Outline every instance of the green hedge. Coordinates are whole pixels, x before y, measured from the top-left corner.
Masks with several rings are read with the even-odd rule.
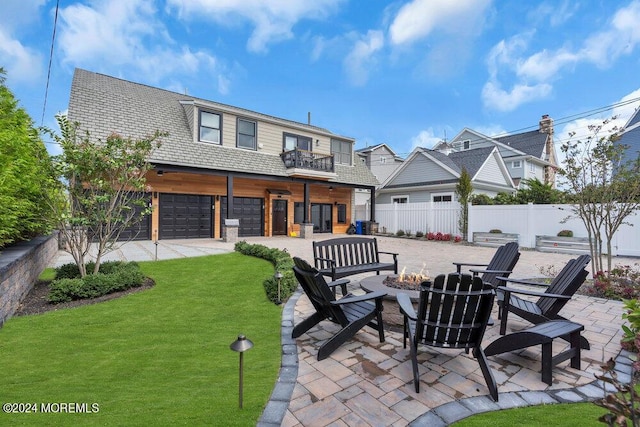
[[[249,244],[243,240],[235,244],[234,250],[243,254],[264,259],[272,263],[275,270],[281,272],[283,276],[280,282],[280,295],[281,301],[286,301],[295,291],[298,285],[292,269],[293,265],[293,260],[287,251],[274,248],[269,248],[263,245],[257,244]],[[272,275],[263,282],[267,298],[274,303],[278,303],[278,281]]]
[[[50,285],[50,290],[47,301],[54,304],[81,299],[94,298],[135,287],[141,286],[144,282],[145,277],[136,262],[125,263],[115,262],[102,263],[99,274],[91,274],[80,279],[76,264],[66,264],[56,269],[56,279]]]
[[[18,106],[18,102],[5,83],[4,69],[0,68],[0,249],[18,241],[27,240],[40,234],[47,234],[52,229],[51,212],[48,201],[52,200],[56,185],[52,177],[52,162],[32,120],[24,109]]]

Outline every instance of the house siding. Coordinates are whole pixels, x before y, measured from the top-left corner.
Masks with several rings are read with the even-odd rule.
[[[502,184],[507,185],[507,181],[497,161],[493,155],[488,158],[488,159],[484,166],[482,167],[477,176],[477,180],[489,182],[501,183]]]
[[[405,167],[399,175],[392,179],[388,184],[392,186],[397,185],[405,185],[420,182],[456,179],[457,177],[438,166],[433,161],[422,155],[418,155],[408,164]]]

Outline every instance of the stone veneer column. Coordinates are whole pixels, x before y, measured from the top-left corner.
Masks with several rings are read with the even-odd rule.
[[[312,239],[313,237],[313,230],[314,224],[312,223],[302,223],[300,227],[300,237],[304,239]]]
[[[238,240],[239,219],[224,219],[225,223],[222,232],[223,232],[222,239],[225,242],[236,243]]]

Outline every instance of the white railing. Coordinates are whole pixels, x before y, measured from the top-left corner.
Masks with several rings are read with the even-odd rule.
[[[581,220],[572,215],[572,205],[507,205],[469,206],[469,217],[468,240],[472,242],[473,232],[487,232],[492,229],[499,229],[504,233],[518,233],[520,247],[535,248],[536,237],[541,235],[554,236],[561,230],[567,229],[572,231],[575,237],[587,237],[587,232]],[[395,233],[400,230],[414,234],[418,231],[425,233],[436,232],[459,234],[458,223],[460,208],[458,202],[428,203],[384,204],[376,204],[376,220],[380,232]],[[612,240],[612,254],[620,256],[640,256],[640,211],[627,218],[627,224],[622,225]],[[367,205],[356,206],[356,219],[368,220],[369,210]]]

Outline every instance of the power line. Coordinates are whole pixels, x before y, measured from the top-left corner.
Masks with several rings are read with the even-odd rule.
[[[57,0],[56,5],[52,37],[50,51],[50,56],[48,66],[48,70],[47,75],[45,92],[43,106],[41,122],[41,126],[43,127],[46,108],[50,78],[54,48],[57,24],[59,5],[59,0]]]
[[[596,114],[612,110],[616,108],[626,106],[640,101],[640,97],[636,97],[631,99],[600,107],[589,110],[571,115],[565,116],[558,119],[554,119],[554,126],[568,123],[574,121],[592,116]],[[538,129],[538,125],[537,124],[510,131],[508,131],[487,137],[492,139],[505,137]],[[476,139],[471,139],[469,144],[486,140],[483,138],[478,138]],[[401,152],[395,154],[399,156],[412,154],[410,153]],[[559,140],[554,138],[554,142],[556,145]],[[387,145],[391,145],[388,142]]]

